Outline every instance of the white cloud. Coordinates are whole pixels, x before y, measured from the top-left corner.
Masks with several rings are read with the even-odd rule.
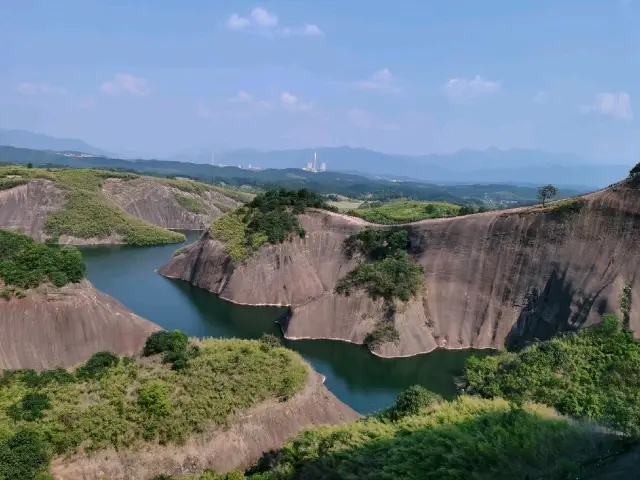
[[[443,87],[443,91],[451,101],[463,101],[478,97],[485,96],[497,93],[501,90],[501,83],[497,81],[488,80],[476,75],[473,79],[458,78],[454,78],[447,81]]]
[[[23,95],[33,96],[38,95],[55,95],[64,96],[69,94],[64,88],[42,83],[35,83],[23,82],[16,85],[16,90]]]
[[[548,94],[549,93],[544,90],[539,90],[536,94],[534,98],[534,102],[542,104],[547,102],[548,98]]]
[[[308,103],[302,102],[299,98],[294,95],[286,91],[281,93],[280,98],[280,102],[282,106],[286,109],[290,111],[310,111],[313,107],[313,103]]]
[[[296,35],[301,36],[324,36],[323,32],[316,24],[306,24],[302,26],[281,26],[277,15],[269,12],[265,9],[260,7],[256,7],[247,16],[243,16],[237,13],[233,13],[227,20],[227,27],[235,31],[249,31],[254,33],[258,33],[283,37],[288,37]]]
[[[583,113],[597,113],[603,115],[611,116],[627,120],[631,120],[633,117],[633,112],[631,106],[631,99],[629,94],[625,92],[609,93],[611,92],[604,92],[596,95],[592,104],[581,109]]]
[[[369,79],[356,82],[354,87],[364,90],[387,91],[397,91],[398,89],[393,84],[392,74],[388,68],[384,68],[372,74]]]
[[[100,89],[103,93],[114,96],[122,94],[128,94],[136,96],[145,96],[151,92],[146,79],[129,74],[120,73],[115,75],[113,80],[105,82],[101,85]]]
[[[86,109],[94,107],[96,104],[96,96],[93,94],[89,94],[79,99],[75,104],[76,108]]]
[[[250,103],[253,99],[252,95],[245,91],[241,90],[236,93],[236,95],[228,99],[229,102],[236,103]]]

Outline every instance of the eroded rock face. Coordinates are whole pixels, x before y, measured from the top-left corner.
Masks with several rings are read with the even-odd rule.
[[[102,190],[106,197],[118,205],[128,213],[136,217],[165,228],[191,230],[205,230],[212,221],[220,217],[223,213],[237,208],[240,203],[215,191],[209,191],[201,195],[185,192],[169,186],[149,177],[141,177],[133,180],[108,179],[103,183]],[[191,213],[177,202],[178,197],[189,197],[201,204],[204,213]]]
[[[212,469],[219,473],[248,468],[266,452],[279,448],[303,429],[324,425],[336,425],[354,421],[359,417],[357,413],[341,402],[326,389],[319,374],[311,371],[307,388],[286,402],[270,402],[264,403],[237,417],[227,429],[213,429],[202,434],[190,437],[184,446],[167,445],[150,445],[141,450],[111,449],[54,460],[51,472],[57,480],[93,480],[107,477],[111,480],[145,480],[161,474],[182,475],[201,472],[206,469]]]
[[[0,228],[8,229],[21,232],[39,241],[43,240],[43,228],[46,217],[62,206],[65,200],[63,192],[55,186],[54,182],[47,180],[33,180],[26,184],[9,189],[0,191]]]
[[[584,196],[584,205],[576,212],[563,215],[548,208],[522,208],[455,218],[428,220],[403,226],[411,232],[413,260],[423,266],[426,274],[422,295],[401,307],[394,317],[401,341],[380,346],[375,353],[387,357],[405,356],[428,352],[436,348],[501,348],[506,344],[519,345],[535,339],[543,339],[563,330],[578,328],[598,322],[603,312],[618,311],[620,295],[625,284],[631,287],[630,327],[640,332],[640,284],[636,278],[637,265],[640,258],[640,190],[625,184]],[[287,338],[329,338],[361,343],[376,321],[384,315],[381,301],[374,302],[362,293],[346,297],[332,293],[336,282],[356,265],[355,260],[347,260],[341,250],[343,239],[368,225],[365,221],[327,212],[309,212],[299,218],[307,232],[306,238],[275,246],[264,246],[243,265],[233,268],[221,244],[207,236],[159,271],[163,275],[186,280],[237,303],[292,305],[292,314],[282,327]]]
[[[86,360],[96,352],[107,350],[120,355],[131,355],[141,350],[147,338],[158,326],[134,314],[118,301],[94,288],[87,279],[77,284],[69,284],[61,288],[42,285],[36,289],[27,291],[25,298],[8,300],[0,299],[0,370],[30,368],[38,370],[71,366]]]

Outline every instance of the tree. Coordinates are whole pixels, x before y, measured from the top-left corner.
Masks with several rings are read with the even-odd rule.
[[[27,164],[27,168],[33,168],[33,164],[30,162],[28,163]]]
[[[632,180],[640,179],[640,163],[638,163],[630,170],[629,174],[629,178]]]
[[[558,190],[554,185],[549,184],[549,185],[538,187],[538,198],[542,203],[543,208],[547,200],[549,200],[554,197],[558,194]]]

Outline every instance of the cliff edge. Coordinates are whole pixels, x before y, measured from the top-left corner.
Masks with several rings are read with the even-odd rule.
[[[640,191],[637,185],[623,183],[582,197],[552,203],[545,208],[538,206],[491,212],[460,217],[429,220],[398,226],[409,231],[411,242],[410,258],[424,267],[425,277],[421,295],[398,308],[393,318],[401,340],[376,347],[375,354],[388,357],[408,356],[428,352],[438,348],[500,348],[546,338],[560,331],[579,328],[597,322],[603,312],[618,311],[623,293],[631,299],[640,298],[640,284],[636,278],[636,266],[640,253]],[[334,293],[336,282],[358,264],[342,252],[342,243],[349,235],[367,227],[386,228],[343,215],[324,211],[309,211],[299,217],[307,235],[282,244],[263,246],[243,264],[234,267],[222,244],[207,235],[158,271],[162,275],[185,280],[234,302],[253,305],[274,304],[291,306],[291,315],[282,325],[286,338],[322,338],[361,343],[384,314],[383,300],[373,301],[363,292],[347,297]],[[628,325],[637,332],[640,327],[640,301],[632,301],[627,314]]]
[[[86,360],[96,352],[108,350],[120,355],[132,355],[140,350],[149,334],[160,327],[136,315],[115,299],[99,291],[86,279],[78,283],[71,283],[59,288],[44,284],[34,289],[25,291],[25,298],[0,299],[0,370],[29,368],[37,370],[49,369],[60,366],[67,367]]]

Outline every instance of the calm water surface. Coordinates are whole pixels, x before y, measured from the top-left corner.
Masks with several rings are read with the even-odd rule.
[[[285,312],[282,308],[238,306],[221,300],[210,292],[195,287],[183,281],[166,279],[154,271],[168,262],[172,254],[180,245],[151,247],[100,246],[82,248],[88,269],[87,276],[97,288],[116,298],[136,313],[167,329],[179,329],[191,336],[257,338],[265,332],[281,335],[275,321]],[[326,377],[326,386],[341,400],[363,414],[371,413],[391,405],[397,393],[414,384],[419,384],[446,397],[452,397],[456,391],[452,378],[460,374],[470,351],[438,351],[417,357],[397,359],[381,359],[370,354],[365,347],[342,342],[318,340],[285,341],[288,347],[300,353],[315,369]],[[189,243],[196,240],[200,234],[196,232],[184,232]]]

